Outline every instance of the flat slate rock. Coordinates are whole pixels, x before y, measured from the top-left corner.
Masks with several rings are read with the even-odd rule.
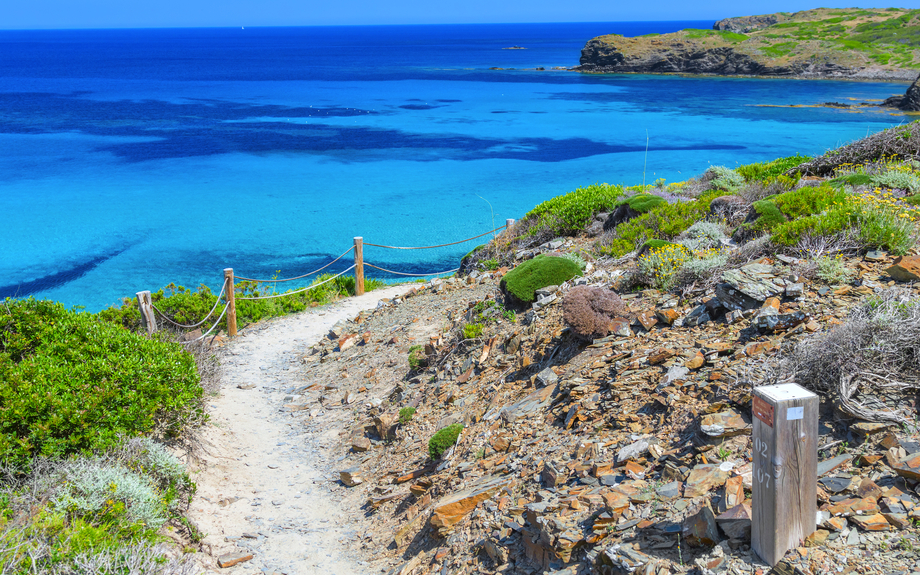
[[[833,493],[838,493],[847,489],[852,484],[852,479],[844,477],[835,476],[833,477],[828,477],[820,479],[819,481],[824,487],[824,488]]]
[[[845,463],[852,460],[852,455],[843,454],[821,462],[817,465],[817,475],[820,477],[836,469]]]

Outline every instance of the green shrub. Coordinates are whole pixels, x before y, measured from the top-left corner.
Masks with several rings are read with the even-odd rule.
[[[728,239],[722,229],[718,224],[707,221],[699,221],[691,226],[682,234],[685,238],[679,242],[692,250],[706,249],[721,246],[723,241]]]
[[[582,274],[587,267],[587,263],[582,257],[575,253],[565,253],[562,257],[571,261],[577,265],[580,269]]]
[[[629,197],[624,203],[627,205],[633,210],[640,213],[645,213],[667,202],[665,199],[660,196],[642,193]]]
[[[760,217],[753,222],[742,224],[741,228],[755,232],[763,232],[777,229],[791,220],[795,222],[807,217],[823,212],[832,206],[845,201],[847,197],[846,192],[828,185],[822,185],[817,187],[807,186],[763,199],[752,204]],[[802,224],[796,224],[783,229],[801,228]]]
[[[816,272],[817,277],[830,284],[848,283],[852,278],[853,272],[845,266],[839,255],[834,257],[826,256],[820,257],[816,262],[817,267]]]
[[[653,286],[664,290],[672,288],[677,278],[677,274],[685,263],[693,259],[692,253],[686,248],[678,244],[665,242],[659,247],[652,247],[641,257],[637,261],[637,267]],[[649,243],[660,242],[660,240],[653,240]]]
[[[535,290],[552,285],[559,285],[581,274],[581,270],[577,264],[566,258],[540,255],[533,259],[523,262],[507,273],[500,282],[501,289],[520,302],[529,303],[535,301]]]
[[[85,313],[69,311],[59,303],[29,299],[7,301],[0,315],[0,458],[20,462],[38,455],[52,457],[113,447],[121,436],[138,436],[158,429],[167,434],[179,434],[185,421],[204,419],[200,401],[203,393],[193,357],[177,344],[144,337]]]
[[[713,189],[717,189],[725,191],[735,191],[745,183],[744,177],[735,170],[722,166],[714,166],[707,170],[707,175],[711,176],[711,185]]]
[[[691,280],[704,280],[710,278],[715,271],[720,269],[727,265],[729,255],[727,251],[715,249],[710,249],[694,253],[694,258],[683,263],[680,268],[679,273],[685,276]]]
[[[567,194],[555,197],[540,204],[525,215],[524,220],[534,219],[538,221],[538,225],[532,228],[533,233],[542,228],[547,228],[557,235],[572,235],[584,229],[590,222],[594,214],[603,211],[609,210],[617,205],[624,192],[622,186],[612,186],[608,184],[596,184],[583,188],[579,188]]]
[[[483,325],[479,323],[472,323],[468,324],[465,324],[463,331],[463,335],[465,339],[474,339],[481,336],[483,332]]]
[[[602,253],[618,257],[636,249],[650,239],[656,238],[669,240],[675,238],[697,222],[705,218],[709,213],[711,201],[719,196],[728,195],[725,191],[718,190],[705,193],[695,200],[686,202],[665,203],[640,216],[618,225],[614,231],[614,235],[607,247],[602,249]]]
[[[765,163],[756,163],[737,167],[736,171],[748,182],[757,181],[769,183],[786,172],[811,159],[810,157],[801,155],[795,155],[789,157],[781,158]]]
[[[410,368],[415,371],[427,366],[427,358],[424,353],[423,347],[420,345],[414,345],[409,348],[408,361]]]
[[[355,277],[343,275],[330,282],[288,296],[262,300],[248,300],[244,298],[274,294],[270,284],[246,281],[240,281],[235,284],[236,297],[237,323],[240,328],[264,319],[301,312],[315,305],[326,304],[345,296],[355,295]],[[188,325],[195,324],[204,318],[215,304],[217,297],[207,286],[202,285],[195,291],[173,283],[151,294],[152,303],[175,322]],[[125,298],[121,306],[116,306],[103,310],[96,315],[103,320],[121,325],[133,332],[141,329],[140,316],[136,298]],[[373,278],[365,278],[365,293],[388,285],[384,281]],[[201,329],[206,331],[213,326],[219,315],[222,305],[209,320],[202,324]],[[335,274],[321,274],[310,285],[319,284]],[[221,321],[221,328],[226,329],[226,318]],[[293,288],[286,291],[296,291],[303,288]]]
[[[464,426],[459,423],[455,423],[439,430],[429,441],[428,447],[430,456],[432,460],[436,460],[446,451],[455,444]]]
[[[139,526],[156,530],[164,524],[168,517],[166,504],[158,495],[155,487],[148,478],[133,472],[119,465],[104,464],[99,462],[76,462],[68,466],[65,477],[65,489],[52,504],[57,509],[65,510],[69,515],[82,517],[89,516],[102,519],[102,523],[119,520],[130,526]]]
[[[920,178],[914,174],[901,171],[895,171],[891,170],[877,175],[871,176],[871,183],[891,189],[901,189],[906,190],[911,194],[915,194],[920,191]]]
[[[410,422],[412,418],[416,412],[416,408],[412,407],[404,407],[399,410],[399,422],[404,425]]]

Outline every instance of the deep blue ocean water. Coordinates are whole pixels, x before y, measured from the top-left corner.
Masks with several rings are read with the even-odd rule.
[[[594,182],[641,184],[647,137],[649,147],[646,180],[678,181],[703,172],[710,164],[732,166],[799,153],[816,154],[904,120],[887,112],[761,106],[880,99],[906,90],[903,84],[579,74],[550,68],[576,66],[582,45],[593,36],[613,32],[634,35],[712,25],[708,22],[620,23],[74,31],[0,31],[0,297],[32,295],[97,310],[145,288],[155,290],[169,283],[219,286],[225,266],[247,277],[294,276],[319,267],[349,247],[354,236],[389,245],[429,245],[472,236],[520,216],[542,200]],[[429,251],[365,250],[367,262],[415,274],[451,269],[475,243]]]

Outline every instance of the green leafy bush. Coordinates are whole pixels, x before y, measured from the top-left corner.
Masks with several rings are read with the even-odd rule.
[[[912,173],[891,170],[877,175],[871,176],[871,183],[891,189],[900,189],[907,190],[911,195],[920,192],[920,177]]]
[[[441,429],[432,436],[428,445],[429,455],[432,460],[436,460],[456,442],[464,426],[458,422]]]
[[[412,407],[405,407],[400,409],[398,415],[400,423],[404,425],[410,422],[412,418],[416,412],[416,408]]]
[[[640,193],[628,198],[624,203],[636,212],[645,213],[667,202],[663,197],[655,195]]]
[[[60,303],[28,299],[7,301],[0,311],[0,458],[20,462],[37,455],[56,456],[102,449],[115,445],[120,436],[138,436],[157,429],[168,434],[179,434],[185,422],[204,418],[200,402],[203,393],[193,357],[177,344],[146,338],[88,314],[69,311]]]
[[[788,157],[781,158],[765,163],[756,163],[740,166],[736,170],[747,182],[758,181],[769,183],[786,172],[811,159],[810,157],[801,155],[796,155]]]
[[[463,335],[465,339],[474,339],[481,336],[483,332],[483,325],[479,323],[469,323],[465,325],[463,331]]]
[[[427,358],[424,353],[423,347],[420,345],[414,345],[409,348],[408,361],[410,368],[415,371],[427,366]]]
[[[533,219],[538,221],[538,225],[530,229],[534,233],[541,228],[548,228],[554,233],[560,235],[572,235],[584,229],[590,222],[595,213],[611,209],[617,205],[624,192],[622,186],[612,186],[608,184],[596,184],[583,188],[579,188],[572,192],[552,198],[540,204],[525,215],[524,220]]]
[[[720,196],[727,195],[726,191],[716,190],[705,193],[695,200],[686,202],[665,203],[640,216],[618,225],[613,232],[613,236],[607,238],[608,245],[601,249],[602,253],[615,256],[619,256],[637,249],[649,239],[660,239],[671,240],[708,215],[712,200]]]
[[[736,171],[730,168],[723,166],[713,166],[707,171],[706,175],[711,178],[711,185],[713,189],[717,189],[725,191],[735,191],[745,183],[744,177]]]
[[[566,258],[540,255],[533,259],[523,262],[507,273],[500,282],[501,289],[518,301],[528,303],[535,301],[535,290],[552,285],[559,285],[581,274],[579,265]]]
[[[830,284],[846,283],[852,280],[853,272],[846,267],[839,254],[836,256],[821,256],[816,262],[817,267],[816,272],[817,277]]]

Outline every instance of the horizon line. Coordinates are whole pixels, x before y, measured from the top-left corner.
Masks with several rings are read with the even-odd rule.
[[[366,24],[304,24],[286,25],[262,24],[247,26],[253,29],[278,28],[323,28],[346,27],[397,27],[414,26],[418,27],[429,26],[474,26],[509,25],[566,24],[599,24],[644,23],[692,22],[714,22],[718,19],[703,18],[705,19],[639,20],[558,21],[496,22],[466,22],[412,23]],[[243,24],[238,27],[234,25],[187,25],[141,26],[106,26],[100,27],[88,26],[84,27],[80,26],[63,28],[0,28],[0,32],[57,31],[92,31],[115,30],[181,30],[204,29],[245,29],[247,25]]]

